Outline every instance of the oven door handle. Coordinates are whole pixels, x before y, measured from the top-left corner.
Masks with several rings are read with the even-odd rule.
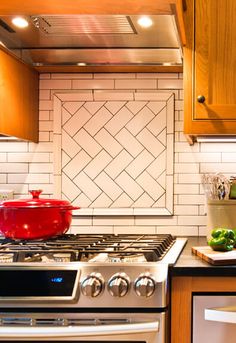
[[[204,316],[205,320],[220,322],[225,323],[232,323],[236,324],[236,306],[227,306],[227,307],[207,308],[204,312]]]
[[[159,321],[153,321],[155,322],[150,322],[127,324],[106,325],[76,326],[54,327],[24,327],[0,326],[0,337],[6,339],[23,337],[26,338],[48,338],[52,337],[57,338],[62,337],[64,338],[69,337],[98,336],[109,335],[113,336],[114,335],[137,334],[142,333],[155,332],[159,332]]]

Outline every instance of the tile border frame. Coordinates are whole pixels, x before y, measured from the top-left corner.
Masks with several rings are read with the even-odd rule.
[[[143,93],[141,92],[135,93],[133,90],[124,94],[120,92],[120,101],[128,101],[127,96],[130,100],[163,101],[167,101],[167,117],[166,128],[167,132],[166,136],[167,140],[166,149],[166,196],[165,207],[155,208],[91,208],[81,209],[74,212],[74,216],[87,216],[91,215],[102,216],[125,216],[129,215],[138,216],[148,215],[163,216],[173,216],[174,186],[174,107],[174,93],[168,92],[159,92],[161,93],[147,92]],[[68,90],[54,93],[53,98],[53,182],[53,196],[56,198],[61,198],[62,186],[61,158],[62,140],[62,132],[61,128],[62,120],[62,104],[66,101],[90,101],[94,100],[91,91],[74,91]],[[114,101],[117,101],[117,89],[114,93]],[[109,93],[113,93],[110,89]],[[103,91],[99,91],[99,93],[103,93]],[[123,100],[122,94],[125,96]]]

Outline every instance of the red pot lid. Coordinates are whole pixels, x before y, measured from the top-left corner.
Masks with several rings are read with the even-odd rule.
[[[42,190],[32,190],[28,192],[30,192],[32,196],[32,198],[26,199],[21,199],[7,200],[0,203],[0,208],[41,208],[43,207],[52,208],[58,207],[68,209],[79,209],[76,207],[72,207],[72,206],[69,201],[64,200],[52,199],[43,198],[39,198],[39,196],[42,192]]]

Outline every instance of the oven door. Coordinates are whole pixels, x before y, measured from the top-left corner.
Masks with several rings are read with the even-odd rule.
[[[67,341],[80,342],[123,342],[146,343],[166,343],[166,312],[153,314],[137,313],[44,313],[17,313],[13,311],[0,313],[0,341],[7,341],[16,342],[20,341],[29,342],[35,341],[40,342],[63,342]]]

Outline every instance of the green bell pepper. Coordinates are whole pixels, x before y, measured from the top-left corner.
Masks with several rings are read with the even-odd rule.
[[[219,228],[215,228],[211,233],[212,239],[211,238],[208,242],[208,244],[213,250],[220,251],[229,251],[233,249],[236,241],[236,235],[234,231],[230,229]]]

